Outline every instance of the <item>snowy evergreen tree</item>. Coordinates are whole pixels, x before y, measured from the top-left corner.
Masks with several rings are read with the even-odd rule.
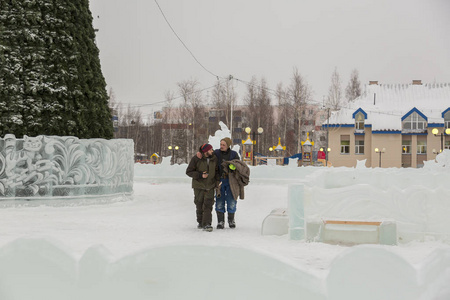
[[[88,0],[75,1],[63,0],[0,0],[0,136],[10,133],[20,137],[25,134],[33,136],[42,134],[47,135],[69,135],[81,138],[112,138],[113,134],[111,115],[108,105],[108,99],[105,80],[101,72],[98,49],[95,44],[95,36]]]
[[[359,75],[358,70],[354,69],[351,74],[349,83],[348,84],[346,88],[346,97],[349,102],[353,101],[361,95],[361,84],[359,80]]]

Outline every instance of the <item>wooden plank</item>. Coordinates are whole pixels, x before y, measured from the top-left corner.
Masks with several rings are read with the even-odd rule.
[[[335,224],[354,225],[365,225],[380,226],[382,222],[370,221],[351,221],[333,220],[323,220],[324,224]]]

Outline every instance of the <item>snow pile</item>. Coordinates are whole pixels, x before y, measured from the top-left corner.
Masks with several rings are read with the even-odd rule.
[[[71,299],[95,300],[100,299],[205,299],[214,294],[214,299],[231,299],[227,290],[218,293],[223,287],[223,282],[232,282],[234,299],[306,299],[313,300],[336,299],[418,299],[449,299],[450,291],[447,284],[450,279],[450,249],[436,249],[426,262],[416,270],[413,266],[396,253],[393,248],[386,248],[370,245],[349,248],[336,258],[331,265],[329,275],[324,279],[265,254],[237,247],[190,245],[176,245],[147,249],[115,261],[103,246],[94,246],[88,249],[77,262],[62,246],[43,239],[19,239],[0,248],[0,299],[38,299],[55,300],[66,299],[69,294]],[[220,274],[220,280],[210,274]]]
[[[435,170],[437,170],[441,168],[447,168],[447,172],[450,167],[450,150],[446,149],[444,149],[442,153],[440,153],[436,156],[435,160],[425,161],[424,164],[424,169]]]

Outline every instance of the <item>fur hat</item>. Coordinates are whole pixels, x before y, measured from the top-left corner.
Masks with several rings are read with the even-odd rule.
[[[212,149],[213,147],[209,144],[206,143],[201,146],[201,150],[204,154],[205,153]]]
[[[229,149],[231,147],[232,141],[229,137],[224,137],[226,138],[221,139],[221,141],[225,141]]]

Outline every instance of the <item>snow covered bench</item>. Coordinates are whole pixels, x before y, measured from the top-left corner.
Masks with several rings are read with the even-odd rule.
[[[334,244],[346,244],[350,245],[357,244],[374,244],[397,245],[397,232],[396,223],[392,221],[375,221],[329,220],[322,220],[320,221],[312,221],[306,223],[306,239],[309,241],[315,241]]]

